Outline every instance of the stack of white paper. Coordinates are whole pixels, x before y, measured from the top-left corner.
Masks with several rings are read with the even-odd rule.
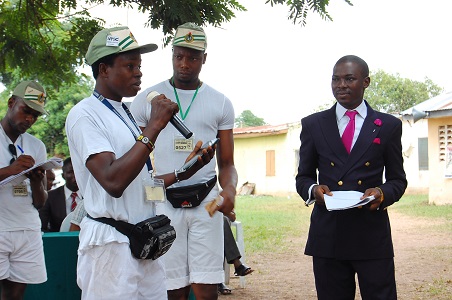
[[[336,210],[343,210],[365,205],[375,199],[374,196],[367,197],[362,200],[360,199],[364,193],[356,191],[332,191],[333,196],[329,196],[324,194],[325,205],[329,211]]]
[[[45,170],[61,167],[62,167],[63,161],[61,158],[53,157],[48,160],[44,162],[37,164],[30,168],[19,173],[15,175],[10,176],[6,178],[0,182],[0,186],[6,185],[6,184],[10,183],[14,185],[18,184],[25,180],[27,178],[25,174],[38,167],[42,167]]]

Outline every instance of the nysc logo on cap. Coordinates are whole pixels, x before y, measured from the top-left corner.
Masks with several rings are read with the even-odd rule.
[[[31,108],[43,114],[48,115],[50,114],[44,109],[46,98],[46,94],[44,89],[41,85],[34,81],[23,81],[17,85],[13,92],[13,95],[22,98],[25,104]]]
[[[88,64],[91,65],[103,57],[113,54],[139,49],[141,54],[153,51],[157,49],[157,44],[148,44],[140,46],[128,27],[123,26],[121,27],[116,27],[102,30],[95,35],[91,41],[85,57]]]
[[[106,46],[118,46],[119,44],[119,37],[113,36],[107,36],[107,39]]]
[[[205,51],[207,47],[207,39],[204,30],[196,24],[189,22],[179,26],[176,31],[173,42],[173,46],[176,46],[189,48],[202,51]]]

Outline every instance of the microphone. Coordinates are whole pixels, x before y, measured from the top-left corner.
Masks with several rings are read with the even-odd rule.
[[[187,139],[189,139],[193,134],[183,122],[175,113],[170,120],[170,123]],[[161,94],[155,91],[150,91],[152,92],[149,92],[146,98],[147,102],[151,104],[152,99]]]

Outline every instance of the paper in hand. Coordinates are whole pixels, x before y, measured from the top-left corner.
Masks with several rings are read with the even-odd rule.
[[[341,210],[353,208],[365,205],[376,198],[372,196],[367,197],[362,200],[360,199],[363,194],[362,192],[354,191],[332,191],[333,196],[324,195],[325,204],[328,210]]]
[[[206,204],[205,208],[208,212],[211,218],[213,216],[218,209],[221,204],[222,204],[224,199],[223,198],[221,195],[218,195],[218,196],[207,204]]]
[[[19,173],[15,175],[10,176],[6,178],[0,182],[0,186],[6,185],[6,184],[10,183],[14,185],[18,184],[25,180],[27,178],[25,174],[29,172],[38,167],[42,167],[45,170],[61,167],[62,167],[63,161],[61,158],[55,157],[53,157],[48,160],[44,162],[37,164],[30,168]]]

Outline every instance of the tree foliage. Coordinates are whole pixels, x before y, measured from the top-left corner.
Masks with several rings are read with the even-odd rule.
[[[426,77],[424,82],[415,81],[407,78],[401,78],[399,74],[392,75],[380,70],[370,73],[371,82],[365,93],[365,98],[374,109],[385,112],[392,113],[398,113],[426,100],[438,95],[444,90],[431,80]]]
[[[106,4],[118,7],[131,7],[149,15],[145,26],[164,31],[164,45],[168,44],[177,26],[189,21],[202,26],[211,25],[217,27],[235,17],[235,12],[247,10],[238,1],[231,0],[109,0],[4,0],[0,3],[0,75],[2,83],[7,86],[11,84],[10,74],[15,68],[20,67],[23,78],[39,78],[43,83],[52,81],[55,88],[64,82],[76,82],[75,70],[84,63],[84,55],[92,38],[105,24],[104,20],[91,16],[88,8],[83,6]],[[326,10],[329,0],[266,0],[272,5],[280,4],[287,5],[290,13],[289,18],[304,25],[308,12],[312,11],[317,13],[323,18],[332,20]],[[343,0],[350,4],[349,0]]]
[[[289,19],[293,20],[294,25],[297,22],[303,26],[306,25],[306,21],[309,10],[319,14],[322,19],[332,21],[333,19],[329,14],[326,9],[329,3],[329,0],[267,0],[266,3],[270,3],[272,7],[276,4],[286,4],[289,8]],[[343,0],[352,7],[353,4],[348,0]]]
[[[177,26],[190,21],[202,26],[211,25],[217,27],[235,17],[235,12],[247,10],[237,0],[64,0],[0,0],[0,81],[7,89],[1,94],[0,113],[2,117],[6,111],[6,102],[13,88],[22,80],[34,79],[40,82],[46,89],[49,101],[46,107],[50,111],[50,116],[42,118],[28,131],[45,142],[49,155],[68,156],[68,152],[64,129],[65,118],[71,107],[90,93],[93,83],[76,71],[84,64],[84,56],[92,37],[104,26],[105,21],[90,14],[89,7],[100,4],[107,4],[118,7],[130,7],[149,15],[145,26],[160,30],[164,33],[163,43],[168,46]],[[289,9],[289,19],[304,26],[309,11],[319,14],[324,19],[332,20],[326,9],[330,0],[264,0],[271,5],[286,5]],[[264,125],[263,118],[246,119],[248,126]],[[350,0],[342,0],[351,5]]]
[[[48,116],[40,116],[37,121],[27,132],[33,135],[42,141],[46,145],[48,156],[54,156],[65,157],[69,156],[69,152],[67,142],[67,138],[64,130],[66,118],[69,111],[76,103],[90,95],[92,91],[94,84],[91,79],[83,75],[76,75],[77,83],[63,83],[58,91],[54,90],[51,86],[42,84],[46,90],[47,94],[46,110],[50,113]],[[0,104],[0,116],[3,117],[7,109],[7,101],[13,90],[7,89],[0,94],[2,100]],[[13,88],[20,82],[15,78]]]
[[[83,63],[83,56],[93,35],[100,29],[103,23],[100,19],[95,20],[90,17],[87,11],[81,11],[72,15],[61,16],[60,12],[67,8],[75,8],[75,1],[43,0],[6,0],[0,2],[0,74],[2,83],[6,86],[11,85],[14,80],[12,73],[15,69],[20,69],[22,78],[39,78],[41,82],[51,82],[56,89],[64,82],[77,82],[75,70]]]
[[[260,118],[256,116],[249,110],[244,110],[235,120],[235,127],[237,128],[250,127],[266,125],[266,123],[263,118]]]

